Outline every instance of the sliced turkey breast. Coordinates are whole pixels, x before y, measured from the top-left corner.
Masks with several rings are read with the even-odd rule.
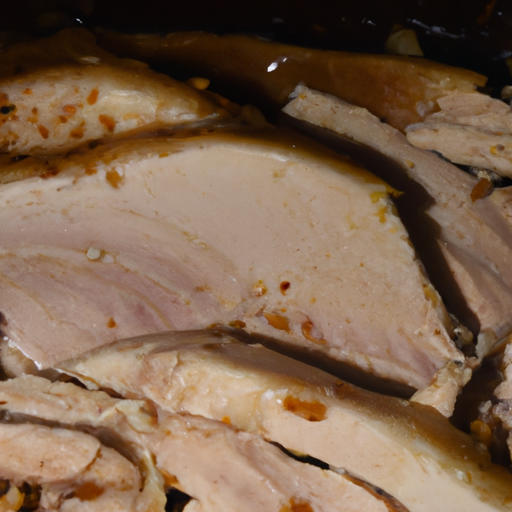
[[[512,113],[510,105],[500,100],[478,93],[453,93],[436,100],[441,110],[430,115],[422,122],[408,126],[406,130],[409,142],[418,147],[439,152],[446,158],[455,163],[482,168],[494,171],[503,176],[512,177]]]
[[[42,368],[116,339],[170,329],[198,329],[217,323],[243,326],[247,331],[277,338],[286,344],[305,347],[384,378],[420,388],[428,384],[437,371],[451,361],[465,360],[450,338],[452,326],[442,302],[426,277],[388,195],[393,190],[369,172],[297,136],[287,136],[274,129],[236,129],[205,134],[181,132],[155,138],[140,138],[98,147],[63,159],[26,159],[4,168],[0,177],[0,218],[3,228],[0,256],[0,308],[4,321],[2,334]],[[58,170],[56,175],[45,179],[48,166]]]
[[[337,511],[341,504],[347,512],[367,511],[372,512],[406,512],[399,502],[356,478],[295,460],[278,448],[254,434],[237,431],[225,423],[195,416],[170,414],[159,411],[152,422],[148,422],[144,402],[114,399],[106,396],[104,392],[88,391],[69,383],[52,383],[39,377],[26,376],[0,383],[1,410],[14,416],[29,415],[33,421],[57,422],[69,429],[75,428],[84,429],[111,442],[116,436],[124,442],[150,454],[167,485],[177,488],[194,498],[197,507],[203,511],[275,511],[294,510]],[[142,501],[142,493],[138,493],[137,511],[164,510],[158,491],[158,479],[153,477],[154,502]],[[60,464],[78,465],[81,459],[70,452],[61,459],[54,439],[49,435],[46,448]],[[9,454],[4,461],[5,467],[4,478],[11,478],[15,469],[20,469],[19,474],[26,475]],[[19,451],[17,461],[28,466],[33,460],[47,460],[43,455]],[[90,496],[92,511],[103,505],[95,496]],[[121,478],[112,466],[110,474],[122,484]],[[104,483],[97,483],[102,489],[110,484],[107,477]],[[20,425],[22,429],[30,429],[34,425]],[[146,495],[150,494],[147,483],[144,487]],[[65,430],[71,438],[76,432]]]
[[[102,445],[95,437],[81,432],[32,424],[8,424],[0,423],[0,478],[8,480],[12,487],[25,483],[41,486],[41,494],[38,510],[53,511],[102,511],[107,510],[115,512],[142,511],[136,504],[140,493],[141,476],[137,468],[115,450]],[[16,512],[21,507],[23,499],[19,507],[10,508]],[[0,506],[4,505],[0,497]]]
[[[226,112],[194,89],[167,76],[153,72],[142,62],[117,58],[95,46],[95,36],[83,29],[67,29],[49,38],[15,45],[0,54],[0,150],[10,155],[43,154],[51,152],[68,150],[87,141],[140,128],[144,126],[179,125],[227,116]]]
[[[212,80],[212,84],[222,93],[236,100],[264,107],[283,108],[289,95],[298,83],[303,83],[309,87],[324,91],[366,108],[380,118],[385,118],[392,125],[402,130],[408,125],[422,120],[428,114],[438,109],[434,100],[450,91],[473,91],[476,87],[485,85],[486,78],[474,72],[415,58],[398,56],[361,54],[309,49],[266,41],[260,38],[237,35],[218,36],[210,33],[177,32],[163,37],[155,35],[125,35],[108,32],[100,34],[99,44],[116,55],[138,58],[147,62],[179,66],[192,76],[203,76]]]
[[[109,388],[126,397],[147,398],[169,412],[189,413],[228,422],[238,429],[261,434],[267,440],[279,443],[292,452],[312,456],[332,466],[346,470],[392,495],[411,511],[452,510],[512,510],[512,477],[504,468],[492,465],[488,453],[468,436],[451,426],[447,419],[430,407],[364,391],[316,369],[258,345],[247,345],[219,332],[167,333],[118,342],[58,366],[59,370],[79,379],[87,386]]]
[[[40,377],[26,375],[0,383],[0,406],[3,416],[14,425],[30,430],[31,425],[40,423],[53,428],[41,431],[41,449],[51,454],[56,465],[62,465],[64,471],[70,471],[74,464],[81,464],[81,458],[75,460],[73,451],[66,451],[65,446],[60,451],[52,436],[61,434],[55,428],[66,429],[72,446],[74,433],[78,434],[82,431],[111,451],[115,451],[137,469],[138,480],[133,492],[117,497],[128,509],[140,512],[164,510],[166,501],[163,478],[155,467],[153,454],[138,441],[137,433],[152,431],[156,424],[156,413],[146,402],[126,400],[122,401],[112,398],[103,392],[92,393],[70,383],[55,383]],[[28,442],[25,452],[19,451],[18,459],[8,455],[2,460],[6,471],[1,476],[18,483],[11,472],[19,464],[19,481],[33,482],[27,476],[30,464],[38,464],[46,459],[35,451],[31,454]],[[106,463],[101,466],[106,475],[97,477],[97,490],[116,491],[118,482],[109,490],[112,478],[117,482],[115,467]],[[86,502],[93,500],[104,493],[94,494],[88,498],[85,494],[80,498]],[[77,485],[71,473],[66,485]],[[94,511],[103,506],[101,502],[90,504]],[[85,502],[79,506],[86,507]]]
[[[499,340],[512,331],[512,268],[510,264],[512,256],[512,225],[504,207],[497,203],[493,197],[481,197],[478,179],[465,173],[432,153],[413,147],[401,133],[378,119],[366,110],[325,94],[299,86],[293,99],[283,111],[294,117],[336,132],[375,149],[393,160],[407,177],[417,182],[428,196],[428,201],[422,205],[422,196],[418,195],[419,208],[423,208],[435,224],[430,230],[419,231],[417,238],[422,237],[441,251],[444,261],[435,260],[432,265],[425,261],[427,268],[434,275],[443,265],[448,267],[448,275],[438,274],[434,281],[442,292],[447,304],[455,309],[461,301],[466,303],[469,311],[459,308],[460,320],[467,325],[471,325],[475,334],[479,334],[479,346],[476,353],[481,357]],[[511,192],[504,190],[501,197],[508,197]]]
[[[201,504],[201,510],[238,512],[242,510],[257,512],[263,510],[276,512],[302,510],[323,512],[343,510],[349,512],[406,512],[405,508],[397,501],[356,478],[295,460],[258,436],[250,433],[237,431],[221,422],[209,420],[195,416],[179,415],[166,416],[162,414],[159,419],[161,431],[144,435],[144,441],[156,456],[156,466],[166,475],[175,475],[179,488],[191,495]]]

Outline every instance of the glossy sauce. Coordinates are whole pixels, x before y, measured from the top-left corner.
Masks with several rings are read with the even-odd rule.
[[[512,56],[512,3],[507,0],[391,0],[384,2],[377,0],[332,2],[328,0],[284,0],[277,2],[271,0],[225,1],[190,0],[186,2],[170,2],[166,0],[140,0],[129,2],[122,0],[78,0],[71,2],[64,0],[53,0],[42,2],[35,0],[20,0],[16,2],[3,2],[0,31],[12,31],[39,36],[53,32],[65,26],[103,27],[128,32],[167,32],[181,30],[197,30],[229,33],[256,34],[277,41],[317,48],[363,52],[382,53],[385,42],[393,27],[398,24],[416,31],[420,45],[427,58],[477,71],[490,77],[492,84],[510,82],[510,76],[504,60]]]

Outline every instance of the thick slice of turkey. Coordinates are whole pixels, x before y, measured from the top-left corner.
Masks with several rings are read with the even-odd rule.
[[[167,411],[189,413],[229,422],[238,429],[258,433],[268,440],[279,443],[291,451],[312,456],[338,468],[342,468],[391,494],[412,512],[466,510],[483,511],[512,509],[512,476],[503,468],[491,464],[489,454],[468,436],[455,429],[442,415],[430,407],[364,391],[321,371],[258,345],[248,345],[220,332],[158,334],[117,342],[59,366],[59,370],[80,379],[86,386],[109,388],[126,397],[148,398]]]
[[[222,423],[195,416],[179,415],[166,416],[162,414],[159,419],[161,428],[158,432],[144,434],[143,441],[155,455],[157,467],[166,475],[173,475],[178,480],[175,485],[195,498],[201,504],[201,510],[238,512],[242,510],[258,512],[262,510],[280,512],[284,510],[312,510],[320,512],[337,511],[342,507],[346,512],[358,512],[362,510],[374,512],[403,512],[407,510],[392,498],[373,490],[363,481],[297,461],[257,435],[238,431]]]
[[[70,436],[74,433],[85,433],[111,450],[115,450],[136,467],[139,477],[134,500],[130,494],[120,498],[127,510],[138,512],[158,512],[166,509],[165,480],[155,466],[154,455],[146,446],[139,442],[141,433],[155,431],[157,423],[156,411],[145,401],[121,400],[112,398],[103,392],[91,392],[73,384],[60,382],[54,383],[44,378],[28,375],[17,378],[0,382],[0,408],[5,418],[9,418],[13,425],[29,429],[30,425],[39,424],[68,431]],[[58,451],[58,445],[53,444],[51,433],[46,436],[45,449],[54,456],[55,464],[70,468],[79,463],[81,459],[75,460],[73,452]],[[18,458],[20,468],[18,472],[22,481],[29,481],[23,468],[29,468],[31,464],[39,465],[41,458],[37,459],[37,453],[21,452]],[[98,490],[103,489],[108,492],[109,480],[99,476],[97,483]],[[8,456],[4,462],[5,471],[11,471],[15,464]],[[75,485],[72,474],[67,481],[68,485]],[[95,507],[95,496],[91,496],[91,507]],[[110,472],[115,476],[115,467],[111,467]],[[12,478],[10,472],[6,477]],[[45,433],[40,436],[44,439]]]
[[[0,478],[9,480],[12,486],[25,483],[42,486],[39,510],[56,511],[128,511],[149,510],[137,507],[137,501],[140,495],[141,476],[137,467],[113,449],[102,445],[94,436],[80,432],[54,427],[26,423],[22,424],[0,424]]]
[[[408,126],[406,130],[409,142],[417,147],[437,151],[452,162],[469,166],[473,166],[491,170],[503,176],[512,177],[512,113],[510,105],[500,100],[492,98],[486,95],[474,92],[475,93],[453,93],[436,100],[441,110],[430,115],[422,122]]]
[[[0,408],[15,416],[23,415],[72,428],[88,429],[102,437],[110,438],[105,432],[113,432],[126,442],[150,453],[167,484],[177,488],[193,497],[202,511],[258,511],[265,510],[279,512],[301,506],[306,510],[325,511],[337,511],[341,503],[347,512],[367,511],[376,512],[401,512],[405,510],[399,503],[382,493],[375,492],[368,484],[355,478],[294,460],[278,448],[254,434],[237,431],[225,423],[195,416],[170,414],[159,411],[153,422],[148,422],[144,402],[114,399],[106,396],[103,392],[87,391],[72,384],[52,383],[39,377],[25,376],[0,383]],[[32,462],[31,453],[21,452],[23,456],[18,459],[26,466]],[[137,506],[139,510],[163,510],[163,506],[145,503],[147,508]],[[70,467],[75,464],[73,453],[65,453]],[[52,438],[48,435],[47,450],[55,451]],[[12,471],[10,459],[6,459],[6,472]],[[99,481],[98,486],[105,487],[108,483]],[[21,467],[18,472],[24,474]]]
[[[94,35],[83,29],[67,29],[49,38],[15,45],[0,55],[0,150],[13,155],[38,154],[67,150],[86,141],[137,129],[143,126],[180,125],[227,115],[224,111],[196,90],[167,76],[153,72],[143,63],[127,59],[119,59],[97,47]]]
[[[435,280],[449,306],[460,301],[460,291],[470,311],[469,315],[459,309],[460,320],[467,325],[473,323],[473,330],[479,334],[480,345],[477,350],[482,357],[494,343],[512,331],[512,268],[510,264],[512,256],[512,225],[505,209],[494,197],[497,192],[486,198],[479,198],[478,190],[479,180],[429,152],[413,147],[401,133],[378,119],[366,110],[325,94],[298,86],[295,98],[283,109],[287,114],[346,136],[377,150],[397,163],[408,177],[420,184],[429,196],[426,206],[420,205],[436,225],[431,233],[421,233],[431,244],[438,245],[451,275],[455,278],[456,286],[451,287],[449,278]],[[510,194],[505,188],[499,195],[504,201]],[[476,315],[479,325],[475,326],[470,315]]]
[[[0,308],[5,322],[1,331],[25,354],[43,368],[116,339],[170,329],[198,329],[216,323],[242,325],[249,331],[278,338],[284,343],[307,347],[380,376],[419,388],[427,385],[435,373],[449,362],[465,360],[449,337],[450,322],[437,292],[430,285],[388,196],[389,187],[367,171],[297,136],[285,136],[270,130],[218,131],[213,133],[131,140],[105,146],[62,160],[27,159],[5,168],[0,193],[0,221],[3,227],[0,254]],[[50,178],[39,177],[49,165],[59,171]],[[33,177],[13,182],[10,177],[28,174]]]
[[[46,458],[58,468],[62,467],[64,472],[71,471],[74,466],[81,467],[82,461],[78,450],[76,460],[72,450],[67,450],[64,444],[61,450],[54,436],[60,436],[60,431],[52,428],[65,429],[72,445],[73,434],[88,433],[96,443],[100,442],[104,449],[118,452],[135,467],[139,476],[134,492],[117,496],[116,486],[109,479],[99,475],[96,479],[97,491],[103,490],[107,495],[112,491],[122,505],[133,512],[160,511],[164,509],[166,501],[164,480],[155,467],[153,454],[138,441],[137,433],[155,430],[156,413],[146,402],[114,399],[103,392],[91,392],[70,383],[55,383],[40,377],[26,375],[18,378],[0,382],[0,405],[4,418],[9,418],[13,425],[30,430],[30,425],[41,423],[46,429],[37,434],[44,441],[39,450],[30,452],[30,442],[23,450],[17,449],[19,456],[14,461],[9,455],[3,459],[4,477],[18,483],[12,470],[16,470],[20,482],[41,483],[37,480],[30,480],[30,466],[34,463],[38,468],[42,459],[45,468]],[[68,486],[79,485],[75,480],[76,475],[69,473],[67,480],[53,478],[56,483],[64,483]],[[115,464],[109,470],[107,463],[104,470],[115,476]],[[92,502],[91,507],[103,506],[100,500],[99,506]],[[84,493],[83,498],[89,500]]]
[[[179,66],[192,76],[206,76],[220,92],[243,103],[251,103],[263,108],[283,108],[289,95],[298,83],[333,94],[366,108],[380,118],[386,118],[390,124],[402,130],[410,124],[423,120],[428,113],[437,110],[435,99],[452,91],[473,91],[476,87],[485,85],[486,78],[474,72],[421,59],[392,55],[376,55],[311,49],[277,43],[254,37],[239,35],[218,36],[210,33],[176,32],[163,37],[159,35],[128,35],[106,32],[99,35],[99,44],[117,55],[135,58],[162,65]]]

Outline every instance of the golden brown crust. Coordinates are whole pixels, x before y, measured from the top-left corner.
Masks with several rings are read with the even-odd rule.
[[[99,44],[116,54],[145,60],[182,66],[191,73],[198,74],[237,91],[243,90],[251,101],[280,108],[285,105],[290,94],[298,84],[302,83],[311,88],[326,92],[367,109],[379,118],[385,118],[388,123],[403,131],[406,126],[423,120],[426,115],[436,110],[435,100],[453,90],[470,91],[485,84],[486,78],[478,73],[417,58],[391,55],[376,55],[306,49],[267,41],[255,37],[183,32],[170,34],[165,37],[157,36],[127,36],[109,32],[100,35]]]

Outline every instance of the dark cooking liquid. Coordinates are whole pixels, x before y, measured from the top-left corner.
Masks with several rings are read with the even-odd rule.
[[[504,84],[511,81],[505,60],[512,55],[512,2],[508,0],[337,0],[245,0],[190,0],[184,1],[160,0],[18,0],[10,2],[2,1],[2,15],[0,19],[0,31],[15,30],[39,36],[67,25],[84,25],[91,28],[99,26],[129,32],[164,32],[180,30],[201,30],[219,33],[244,33],[257,34],[282,42],[312,47],[376,53],[380,53],[394,24],[415,29],[422,49],[427,57],[437,61],[472,69],[490,77],[492,84]]]

